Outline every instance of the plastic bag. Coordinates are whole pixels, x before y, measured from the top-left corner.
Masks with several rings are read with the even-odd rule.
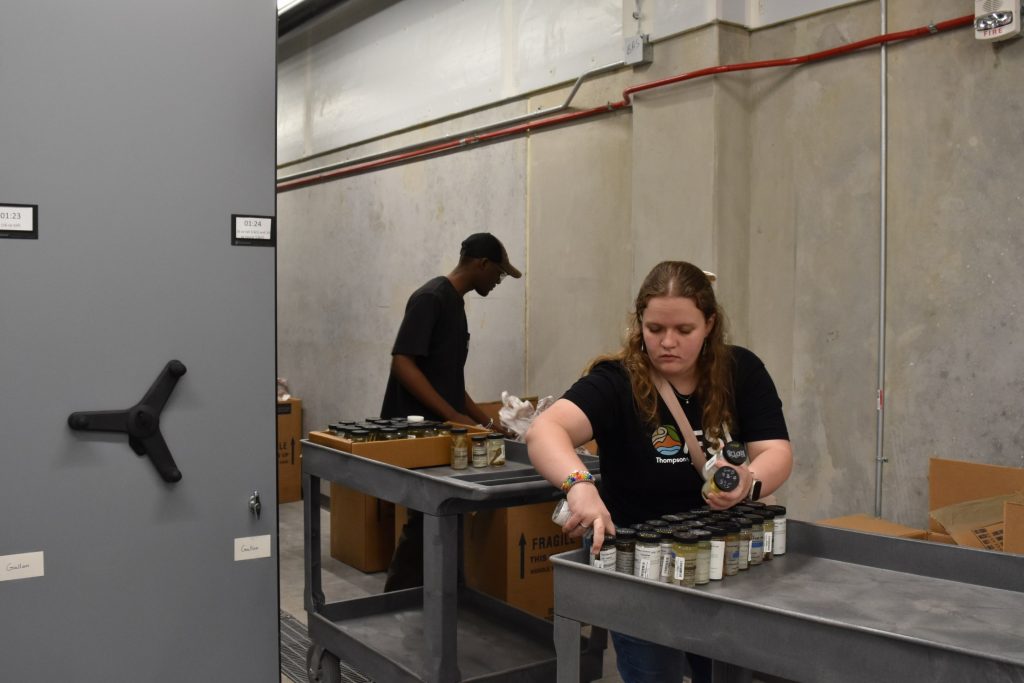
[[[524,441],[526,433],[535,418],[554,403],[556,399],[551,396],[547,396],[539,399],[536,408],[529,402],[503,391],[501,396],[502,406],[499,410],[499,418],[502,424],[516,435],[516,441]],[[578,455],[592,455],[582,446],[576,449]]]

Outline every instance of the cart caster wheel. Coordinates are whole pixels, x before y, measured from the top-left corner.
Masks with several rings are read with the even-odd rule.
[[[306,658],[307,672],[309,683],[341,683],[340,664],[338,657],[319,646],[311,645],[308,650]]]

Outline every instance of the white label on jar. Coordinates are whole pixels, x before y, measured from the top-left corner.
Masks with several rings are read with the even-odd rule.
[[[660,579],[662,583],[671,583],[674,570],[674,553],[672,552],[670,543],[661,545],[661,559],[662,557]]]
[[[721,580],[723,576],[725,545],[725,541],[711,540],[711,550],[709,572],[709,578],[713,580]]]
[[[660,550],[659,546],[645,547],[637,544],[635,551],[634,570],[634,576],[645,579],[651,579],[660,580]],[[656,570],[659,574],[655,575]]]
[[[685,572],[685,556],[675,556],[674,561],[674,578],[677,583],[681,583],[683,581]]]
[[[591,566],[597,568],[615,571],[617,559],[615,546],[607,543],[602,548],[597,556],[591,555]]]
[[[785,554],[786,550],[786,518],[776,518],[775,523],[775,537],[773,542],[774,546],[774,555],[780,555]]]
[[[764,532],[764,539],[763,552],[767,554],[772,553],[773,532]]]
[[[468,449],[464,446],[460,447],[453,447],[452,452],[452,467],[456,469],[466,468],[468,465]]]

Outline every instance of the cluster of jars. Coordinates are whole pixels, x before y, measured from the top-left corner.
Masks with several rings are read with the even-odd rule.
[[[470,435],[467,428],[454,426],[450,429],[451,437],[451,452],[450,465],[452,469],[465,469],[471,466],[475,468],[494,467],[500,467],[506,464],[504,437],[501,433],[475,433]]]
[[[406,418],[388,419],[376,417],[367,418],[361,421],[343,420],[329,425],[327,429],[330,433],[355,443],[446,436],[450,434],[451,424],[428,421],[419,416],[410,416]]]
[[[652,581],[692,587],[736,575],[786,552],[786,507],[747,501],[726,511],[713,511],[706,507],[676,514],[617,529],[614,538],[607,538],[599,556],[590,558],[593,566],[631,575]]]

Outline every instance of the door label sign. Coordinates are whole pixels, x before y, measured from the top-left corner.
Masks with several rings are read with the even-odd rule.
[[[0,581],[4,581],[40,577],[44,575],[44,552],[32,552],[28,553],[0,556]]]
[[[38,205],[20,204],[6,204],[0,203],[0,238],[25,239],[38,239]]]
[[[251,216],[232,214],[232,233],[231,244],[237,246],[275,246],[276,239],[275,228],[275,218],[268,216]]]
[[[236,538],[234,544],[234,560],[238,561],[254,559],[267,558],[271,556],[271,535],[264,535],[254,537]]]

